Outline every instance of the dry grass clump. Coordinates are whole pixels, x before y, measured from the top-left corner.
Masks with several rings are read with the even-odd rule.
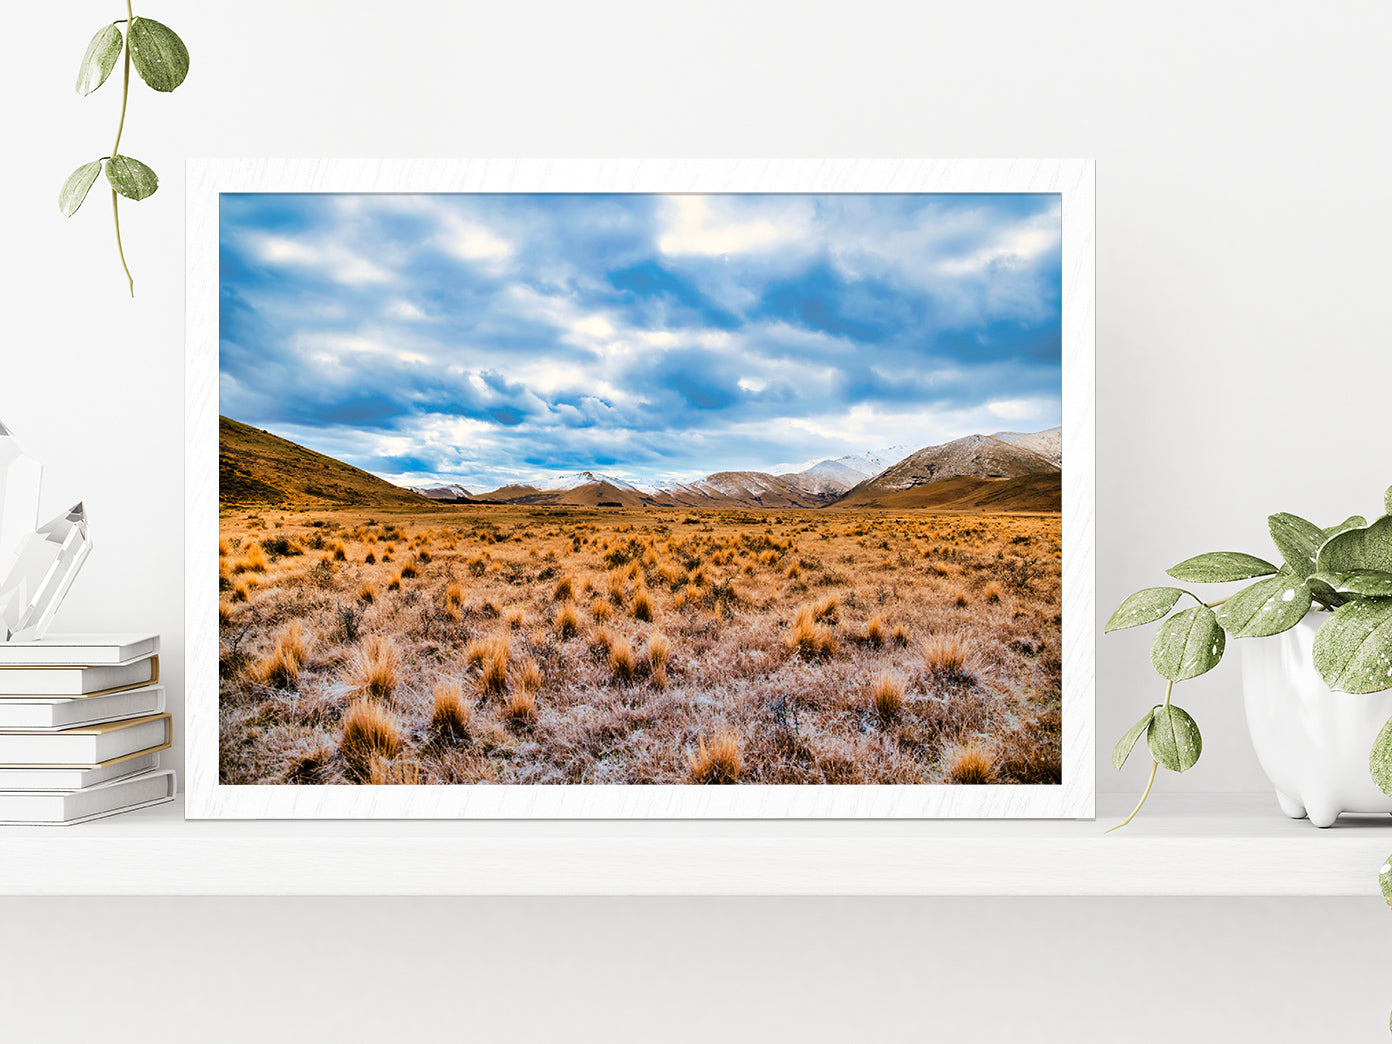
[[[365,564],[371,565],[376,564],[377,560],[375,553],[369,551],[364,560]]]
[[[825,598],[817,604],[814,610],[814,620],[819,623],[835,624],[839,622],[839,600],[834,594]]]
[[[903,711],[905,686],[903,679],[887,671],[882,671],[876,677],[871,686],[871,705],[878,718],[885,723],[897,721]]]
[[[823,658],[829,657],[835,653],[836,641],[834,633],[816,625],[812,606],[802,606],[796,614],[788,641],[789,646],[805,659]]]
[[[591,605],[591,614],[594,620],[598,623],[602,623],[608,620],[613,612],[610,603],[606,600],[602,598],[595,598]]]
[[[516,728],[521,729],[529,728],[536,723],[538,706],[534,692],[524,688],[520,688],[509,696],[502,710],[503,719]]]
[[[334,541],[328,547],[333,561],[347,561],[347,557],[345,545],[340,541]]]
[[[446,587],[445,600],[445,605],[447,609],[458,610],[462,608],[464,601],[464,593],[462,584],[458,581],[450,581]]]
[[[624,568],[616,568],[609,571],[607,582],[609,598],[616,604],[621,604],[625,597],[627,586],[627,574]]]
[[[570,601],[574,599],[575,591],[575,586],[573,578],[568,575],[560,577],[553,590],[552,595],[553,601]]]
[[[529,658],[524,663],[518,677],[519,686],[523,691],[536,693],[541,690],[544,680],[543,675],[536,661]]]
[[[506,691],[507,675],[511,652],[509,640],[506,635],[498,635],[484,645],[480,679],[480,688],[485,695],[501,695]]]
[[[616,681],[622,684],[627,684],[633,680],[636,668],[636,660],[631,646],[626,638],[619,638],[613,642],[609,652],[609,667]]]
[[[989,603],[998,603],[1001,599],[1001,590],[998,584],[992,581],[985,589],[983,596],[984,600]]]
[[[220,626],[226,626],[230,624],[232,617],[232,612],[231,607],[228,603],[219,602],[219,622]]]
[[[256,679],[263,684],[281,688],[294,688],[298,683],[301,670],[307,658],[307,641],[305,631],[301,623],[296,619],[286,626],[278,637],[271,654],[260,662],[254,672]]]
[[[362,774],[374,757],[394,758],[402,747],[402,734],[396,719],[380,703],[367,699],[357,699],[351,703],[343,718],[343,728],[339,746],[340,755]]]
[[[925,669],[940,681],[949,682],[965,682],[973,679],[967,667],[969,648],[961,633],[941,633],[928,636],[920,645]]]
[[[519,629],[525,626],[527,617],[526,610],[520,607],[513,607],[508,609],[504,616],[504,622],[509,628],[514,630]]]
[[[964,608],[968,606],[969,600],[966,594],[960,590],[955,593],[954,604],[959,608]]]
[[[415,562],[408,562],[401,567],[400,576],[403,579],[415,579],[420,575]]]
[[[433,709],[430,725],[433,731],[449,739],[460,740],[468,737],[473,713],[472,704],[465,699],[463,686],[459,682],[451,680],[438,681],[433,690]]]
[[[370,582],[365,582],[359,586],[357,594],[358,600],[365,603],[375,603],[377,596],[377,590],[375,585]]]
[[[579,618],[574,601],[565,601],[561,606],[557,613],[555,620],[555,630],[562,640],[571,638],[579,633]]]
[[[614,644],[613,636],[606,627],[599,626],[590,630],[587,636],[587,643],[594,652],[603,657],[607,657]]]
[[[874,647],[878,648],[884,644],[887,636],[887,625],[881,616],[875,615],[867,622],[865,638],[868,643]]]
[[[733,729],[721,728],[714,736],[708,745],[703,737],[699,739],[697,751],[689,760],[689,779],[697,784],[733,784],[738,782],[744,766],[739,736]]]
[[[390,698],[399,681],[400,651],[394,640],[378,635],[370,635],[355,650],[350,663],[350,677],[353,687],[364,694],[381,699]]]
[[[390,578],[385,588],[389,591],[400,591],[402,584],[402,577],[399,573]]]
[[[269,563],[265,553],[259,544],[253,543],[247,546],[246,553],[234,563],[232,570],[234,574],[249,573],[262,573],[268,569]]]
[[[652,599],[647,589],[640,586],[635,590],[633,602],[633,615],[635,619],[642,621],[649,622],[653,620],[654,612]]]
[[[901,624],[896,624],[891,635],[891,641],[897,646],[906,646],[909,641],[909,635],[907,629]]]
[[[667,636],[659,632],[654,632],[649,639],[647,653],[650,666],[654,671],[660,668],[665,668],[670,661],[671,649],[671,644]]]
[[[245,579],[239,579],[233,585],[231,597],[231,602],[244,602],[249,600],[250,593],[254,588],[255,585]]]
[[[997,772],[994,760],[989,751],[975,739],[964,744],[959,744],[949,751],[945,759],[944,780],[948,783],[970,785],[990,784],[996,782]]]

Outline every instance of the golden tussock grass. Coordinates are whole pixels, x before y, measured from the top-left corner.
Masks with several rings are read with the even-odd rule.
[[[231,555],[231,548],[227,540],[220,537],[218,547],[220,557],[225,557]]]
[[[621,684],[627,684],[633,680],[636,669],[636,662],[631,645],[626,638],[617,638],[610,648],[608,660],[610,670],[615,680]]]
[[[370,582],[364,582],[359,588],[357,594],[358,600],[365,603],[375,603],[377,596],[377,590],[375,585]]]
[[[526,625],[527,617],[526,610],[520,607],[513,607],[508,609],[504,615],[504,622],[511,629],[520,629]]]
[[[511,652],[509,640],[505,634],[493,637],[484,645],[484,657],[481,665],[480,684],[481,691],[486,695],[502,695],[507,689],[507,675]]]
[[[575,593],[575,584],[574,580],[571,576],[567,575],[561,577],[557,582],[552,593],[552,599],[555,601],[568,601],[573,600]]]
[[[835,624],[839,622],[839,600],[834,594],[820,601],[816,606],[814,612],[815,621],[821,623]]]
[[[990,752],[978,742],[974,740],[956,746],[947,753],[944,760],[944,780],[949,783],[967,785],[978,785],[994,783],[998,777],[995,762]]]
[[[876,615],[871,617],[867,623],[865,638],[870,645],[877,648],[883,645],[887,636],[887,627],[883,617]]]
[[[896,624],[893,629],[891,636],[891,641],[897,646],[906,646],[909,641],[909,634],[906,628],[901,624]]]
[[[231,597],[231,602],[245,602],[249,600],[250,594],[256,585],[248,580],[240,577],[233,585]]]
[[[555,622],[555,630],[562,640],[571,638],[579,633],[579,617],[574,602],[567,601],[562,603],[556,615]]]
[[[597,598],[592,601],[590,612],[593,618],[597,623],[602,623],[608,620],[612,614],[612,609],[609,602],[601,598]]]
[[[609,598],[616,604],[621,604],[625,597],[627,586],[627,575],[624,569],[617,568],[610,571],[607,582]]]
[[[443,736],[456,740],[466,738],[469,734],[473,711],[472,704],[466,700],[463,687],[458,681],[442,680],[436,683],[433,690],[433,707],[430,725],[433,730]]]
[[[650,666],[654,669],[665,666],[669,663],[671,652],[671,643],[667,636],[660,632],[654,632],[649,639],[647,653]]]
[[[536,723],[538,707],[535,693],[529,689],[519,688],[510,695],[502,709],[502,717],[515,728],[524,729]]]
[[[230,605],[224,602],[219,602],[219,625],[224,626],[230,624],[232,617],[232,610]]]
[[[248,546],[245,553],[233,564],[233,574],[250,573],[262,573],[268,569],[269,563],[264,551],[259,544],[252,543]]]
[[[369,565],[376,564],[377,560],[375,553],[369,551],[365,557],[364,562]]]
[[[807,659],[830,657],[835,654],[837,642],[833,632],[816,624],[812,607],[804,605],[797,612],[791,628],[788,643],[799,655]]]
[[[743,755],[738,734],[731,729],[723,728],[716,732],[708,744],[704,737],[698,739],[698,749],[689,761],[689,779],[697,784],[733,784],[738,782],[744,767]]]
[[[255,678],[263,684],[281,688],[293,688],[298,684],[301,670],[307,659],[307,636],[302,624],[297,620],[291,622],[281,631],[270,654],[259,663],[254,672]]]
[[[407,562],[401,569],[399,574],[402,579],[413,579],[419,577],[419,572],[415,563],[411,562]]]
[[[966,664],[969,647],[960,633],[940,633],[930,635],[922,641],[920,648],[925,667],[931,673],[943,680],[958,680],[967,677]]]
[[[654,611],[652,597],[646,588],[640,586],[635,589],[633,601],[633,615],[636,620],[652,622],[654,616]]]
[[[464,593],[462,584],[458,581],[451,581],[447,584],[445,596],[445,604],[447,608],[457,609],[462,608],[464,600]]]
[[[613,636],[606,627],[598,626],[589,631],[586,638],[588,646],[601,656],[607,657],[613,646]]]
[[[887,671],[881,671],[874,680],[871,686],[871,705],[876,715],[884,722],[897,721],[903,711],[905,686],[903,679]]]
[[[400,661],[400,649],[392,639],[378,635],[369,635],[355,650],[350,661],[350,681],[357,691],[379,699],[390,698],[399,681]]]
[[[983,596],[984,600],[989,603],[998,603],[1001,599],[1001,590],[998,584],[992,581],[985,589]]]
[[[390,578],[386,586],[387,591],[397,591],[401,590],[402,584],[402,578],[400,574],[396,574]]]
[[[365,770],[374,756],[390,759],[396,756],[402,745],[401,730],[394,716],[380,704],[370,699],[358,699],[351,702],[344,716],[339,748],[340,753],[350,764],[358,766],[360,771]]]
[[[966,608],[969,604],[969,600],[966,594],[960,590],[955,594],[954,603],[958,608]]]
[[[524,663],[518,675],[518,684],[523,691],[538,693],[544,685],[544,678],[540,668],[535,660],[529,658]]]

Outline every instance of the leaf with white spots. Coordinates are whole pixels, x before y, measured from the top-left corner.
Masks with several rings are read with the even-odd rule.
[[[1257,557],[1239,552],[1213,552],[1192,557],[1167,570],[1168,575],[1176,579],[1187,582],[1219,583],[1247,579],[1275,574],[1278,570],[1276,566]]]
[[[1315,573],[1306,579],[1306,583],[1312,594],[1313,599],[1330,608],[1336,608],[1351,600],[1351,596],[1340,594],[1323,579],[1323,574]]]
[[[121,53],[124,41],[121,31],[114,25],[107,25],[98,31],[89,43],[80,66],[75,88],[80,95],[86,96],[101,86],[109,76]]]
[[[1219,623],[1230,636],[1237,638],[1270,636],[1289,629],[1303,619],[1311,606],[1311,592],[1304,581],[1288,574],[1260,580],[1233,595],[1217,609],[1215,614]]]
[[[1388,514],[1392,514],[1392,487],[1389,487],[1385,493],[1385,509]]]
[[[1392,688],[1392,599],[1368,599],[1350,602],[1340,607],[1321,627],[1313,642],[1313,663],[1332,690],[1357,694],[1377,692]]]
[[[141,200],[153,194],[158,189],[158,178],[152,169],[140,161],[123,155],[116,155],[107,160],[105,169],[107,178],[113,189],[120,194],[134,200]]]
[[[150,18],[137,17],[130,26],[130,43],[131,59],[142,79],[156,91],[171,92],[182,83],[189,71],[189,53],[182,40],[168,27]]]
[[[1118,771],[1122,769],[1139,738],[1148,729],[1156,710],[1152,708],[1146,715],[1130,728],[1114,747],[1111,757],[1111,762]]]
[[[1225,648],[1225,635],[1212,610],[1203,605],[1176,614],[1165,621],[1155,636],[1151,652],[1152,664],[1161,676],[1171,681],[1181,681],[1196,677],[1210,670],[1220,662]]]
[[[69,175],[60,190],[59,207],[64,216],[70,217],[80,208],[96,178],[101,173],[103,161],[99,159],[78,168]]]
[[[1376,570],[1355,570],[1347,572],[1323,572],[1312,574],[1311,579],[1317,579],[1337,594],[1381,598],[1392,597],[1392,573]]]
[[[1197,724],[1191,716],[1176,705],[1160,706],[1155,712],[1146,732],[1147,743],[1154,759],[1166,768],[1176,772],[1183,772],[1195,765],[1202,753],[1202,740]]]
[[[1141,590],[1127,597],[1113,614],[1104,627],[1104,633],[1151,623],[1166,616],[1185,592],[1175,588],[1156,587]]]
[[[1392,855],[1389,855],[1379,869],[1379,886],[1385,901],[1392,908]]]
[[[1289,513],[1279,513],[1269,516],[1268,523],[1271,537],[1291,572],[1302,579],[1314,571],[1316,555],[1325,538],[1323,530],[1309,521]]]
[[[1369,768],[1373,780],[1384,793],[1392,797],[1392,719],[1388,720],[1380,731],[1372,746],[1369,757]],[[1380,874],[1380,881],[1389,876],[1388,867],[1384,865]],[[1387,887],[1384,883],[1384,896],[1388,895]]]
[[[1317,561],[1318,571],[1326,573],[1365,570],[1392,572],[1392,516],[1384,516],[1365,528],[1349,529],[1329,539],[1320,549]]]
[[[1324,534],[1326,540],[1343,532],[1357,528],[1365,528],[1368,524],[1367,520],[1362,516],[1356,515],[1350,517],[1343,522],[1336,526],[1325,529]]]

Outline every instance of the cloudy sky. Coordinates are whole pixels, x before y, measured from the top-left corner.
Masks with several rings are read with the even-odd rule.
[[[403,484],[455,480],[476,491],[588,469],[643,483],[687,479],[721,470],[764,470],[895,445],[926,446],[975,432],[1039,430],[1060,423],[1060,205],[1055,195],[246,195],[221,196],[221,412]]]

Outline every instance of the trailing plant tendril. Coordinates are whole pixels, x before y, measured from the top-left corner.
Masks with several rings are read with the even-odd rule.
[[[120,227],[119,196],[138,201],[151,195],[158,189],[158,178],[154,171],[141,161],[120,152],[128,108],[132,65],[146,85],[163,93],[174,91],[187,77],[189,66],[188,50],[175,32],[153,19],[134,16],[132,0],[125,0],[128,16],[103,26],[92,38],[79,68],[75,90],[84,97],[99,88],[113,72],[118,57],[123,60],[121,103],[117,130],[111,153],[78,167],[65,181],[59,193],[59,211],[69,218],[80,208],[98,175],[104,173],[111,188],[114,229],[119,258],[133,298],[135,283],[125,256]],[[124,23],[125,34],[117,27]]]

